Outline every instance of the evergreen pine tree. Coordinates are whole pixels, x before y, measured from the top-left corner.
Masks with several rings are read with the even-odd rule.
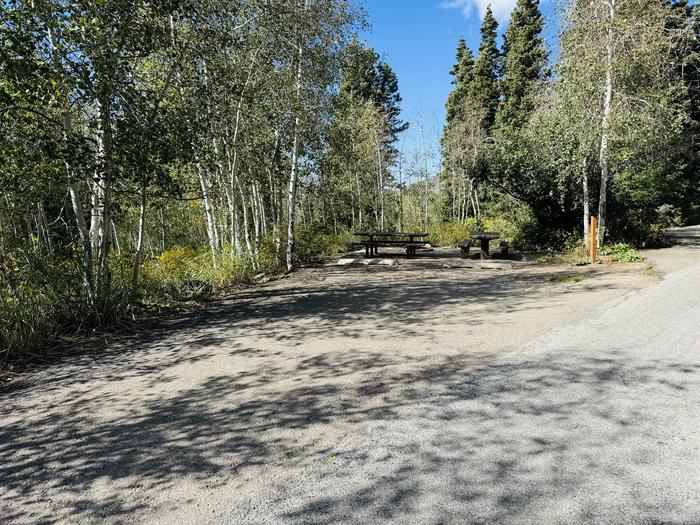
[[[409,124],[400,119],[400,104],[402,99],[400,95],[397,76],[389,64],[381,60],[376,51],[353,38],[346,52],[346,59],[343,67],[340,94],[341,99],[346,98],[351,98],[358,102],[372,101],[375,106],[381,110],[386,122],[383,142],[386,161],[390,163],[394,161],[398,152],[394,145],[398,139],[398,135],[407,129]]]
[[[501,56],[496,42],[498,23],[494,17],[490,6],[488,5],[481,28],[481,42],[478,54],[472,72],[472,78],[468,88],[467,98],[469,107],[474,109],[478,108],[484,110],[485,114],[484,125],[488,130],[493,125],[500,97],[499,81],[500,71],[499,60]]]
[[[472,76],[472,72],[474,65],[474,59],[470,49],[466,45],[464,38],[460,38],[458,45],[455,64],[450,74],[454,77],[452,81],[454,88],[447,98],[446,109],[447,113],[446,120],[448,127],[455,120],[463,116],[465,108],[465,102]]]
[[[519,0],[512,13],[510,23],[504,37],[503,54],[503,77],[501,81],[502,98],[498,108],[497,121],[499,127],[504,126],[519,128],[526,122],[534,107],[534,91],[537,85],[546,75],[547,52],[541,35],[543,21],[539,6],[539,0]]]

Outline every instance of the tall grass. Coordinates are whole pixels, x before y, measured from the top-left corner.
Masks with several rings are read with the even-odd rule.
[[[110,288],[95,302],[90,302],[84,293],[82,278],[74,260],[56,258],[38,249],[17,250],[10,255],[0,255],[0,359],[5,360],[13,356],[40,350],[49,341],[58,336],[87,330],[110,323],[126,314],[132,302],[131,292],[119,278],[113,279]]]

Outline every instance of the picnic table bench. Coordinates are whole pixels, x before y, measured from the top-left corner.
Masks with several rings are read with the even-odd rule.
[[[495,239],[499,239],[501,235],[500,232],[474,232],[471,236],[471,240],[480,241],[481,254],[481,259],[490,259],[490,255],[489,246],[490,241]]]
[[[365,237],[365,239],[352,244],[356,246],[360,246],[365,248],[365,256],[369,257],[373,255],[378,255],[378,247],[386,247],[401,246],[406,248],[407,256],[415,255],[419,247],[424,246],[428,241],[424,239],[429,234],[421,232],[399,232],[395,233],[389,232],[383,232],[361,231],[354,234],[359,237]]]

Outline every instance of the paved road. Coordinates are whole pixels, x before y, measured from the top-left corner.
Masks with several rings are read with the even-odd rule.
[[[685,245],[700,246],[700,225],[694,225],[696,226],[691,226],[675,228],[671,228],[666,231],[668,237],[674,242],[678,244]]]
[[[231,332],[199,330],[177,345],[154,337],[141,352],[117,353],[60,370],[43,388],[11,393],[0,406],[0,522],[267,523],[700,523],[700,263],[672,274],[659,284],[621,297],[588,319],[557,330],[508,355],[481,361],[455,355],[447,359],[410,359],[415,366],[393,366],[391,346],[382,354],[320,352],[307,357],[288,342],[284,353],[263,337],[277,325],[241,324],[251,317],[255,323],[308,302],[308,289],[293,303],[288,296],[271,305],[255,302],[243,306],[237,330],[250,332],[270,348],[257,351],[232,339]],[[255,356],[280,354],[292,366],[281,381],[280,364]],[[407,333],[396,345],[418,344],[423,353],[432,351],[418,335]],[[304,328],[320,348],[333,342],[314,330],[319,321]],[[353,341],[359,333],[347,331],[344,340]],[[466,356],[469,340],[458,341]],[[231,355],[220,360],[223,347]]]

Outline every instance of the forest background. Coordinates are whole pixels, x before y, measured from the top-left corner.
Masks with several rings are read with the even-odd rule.
[[[422,131],[425,121],[403,122],[399,81],[390,64],[357,36],[368,28],[363,6],[351,0],[96,0],[5,0],[0,11],[0,349],[3,360],[40,351],[58,336],[87,332],[123,320],[150,315],[215,288],[248,283],[260,274],[275,275],[349,249],[353,231],[371,229],[386,231],[426,230],[434,245],[453,246],[476,229],[496,229],[519,250],[568,250],[584,244],[591,214],[599,218],[598,242],[623,242],[641,246],[661,245],[665,227],[700,221],[700,9],[685,0],[566,0],[555,6],[560,20],[556,49],[548,49],[543,37],[544,22],[538,0],[518,0],[501,41],[491,8],[484,13],[478,50],[459,39],[439,150],[424,140],[407,152],[400,141],[409,126]]]

